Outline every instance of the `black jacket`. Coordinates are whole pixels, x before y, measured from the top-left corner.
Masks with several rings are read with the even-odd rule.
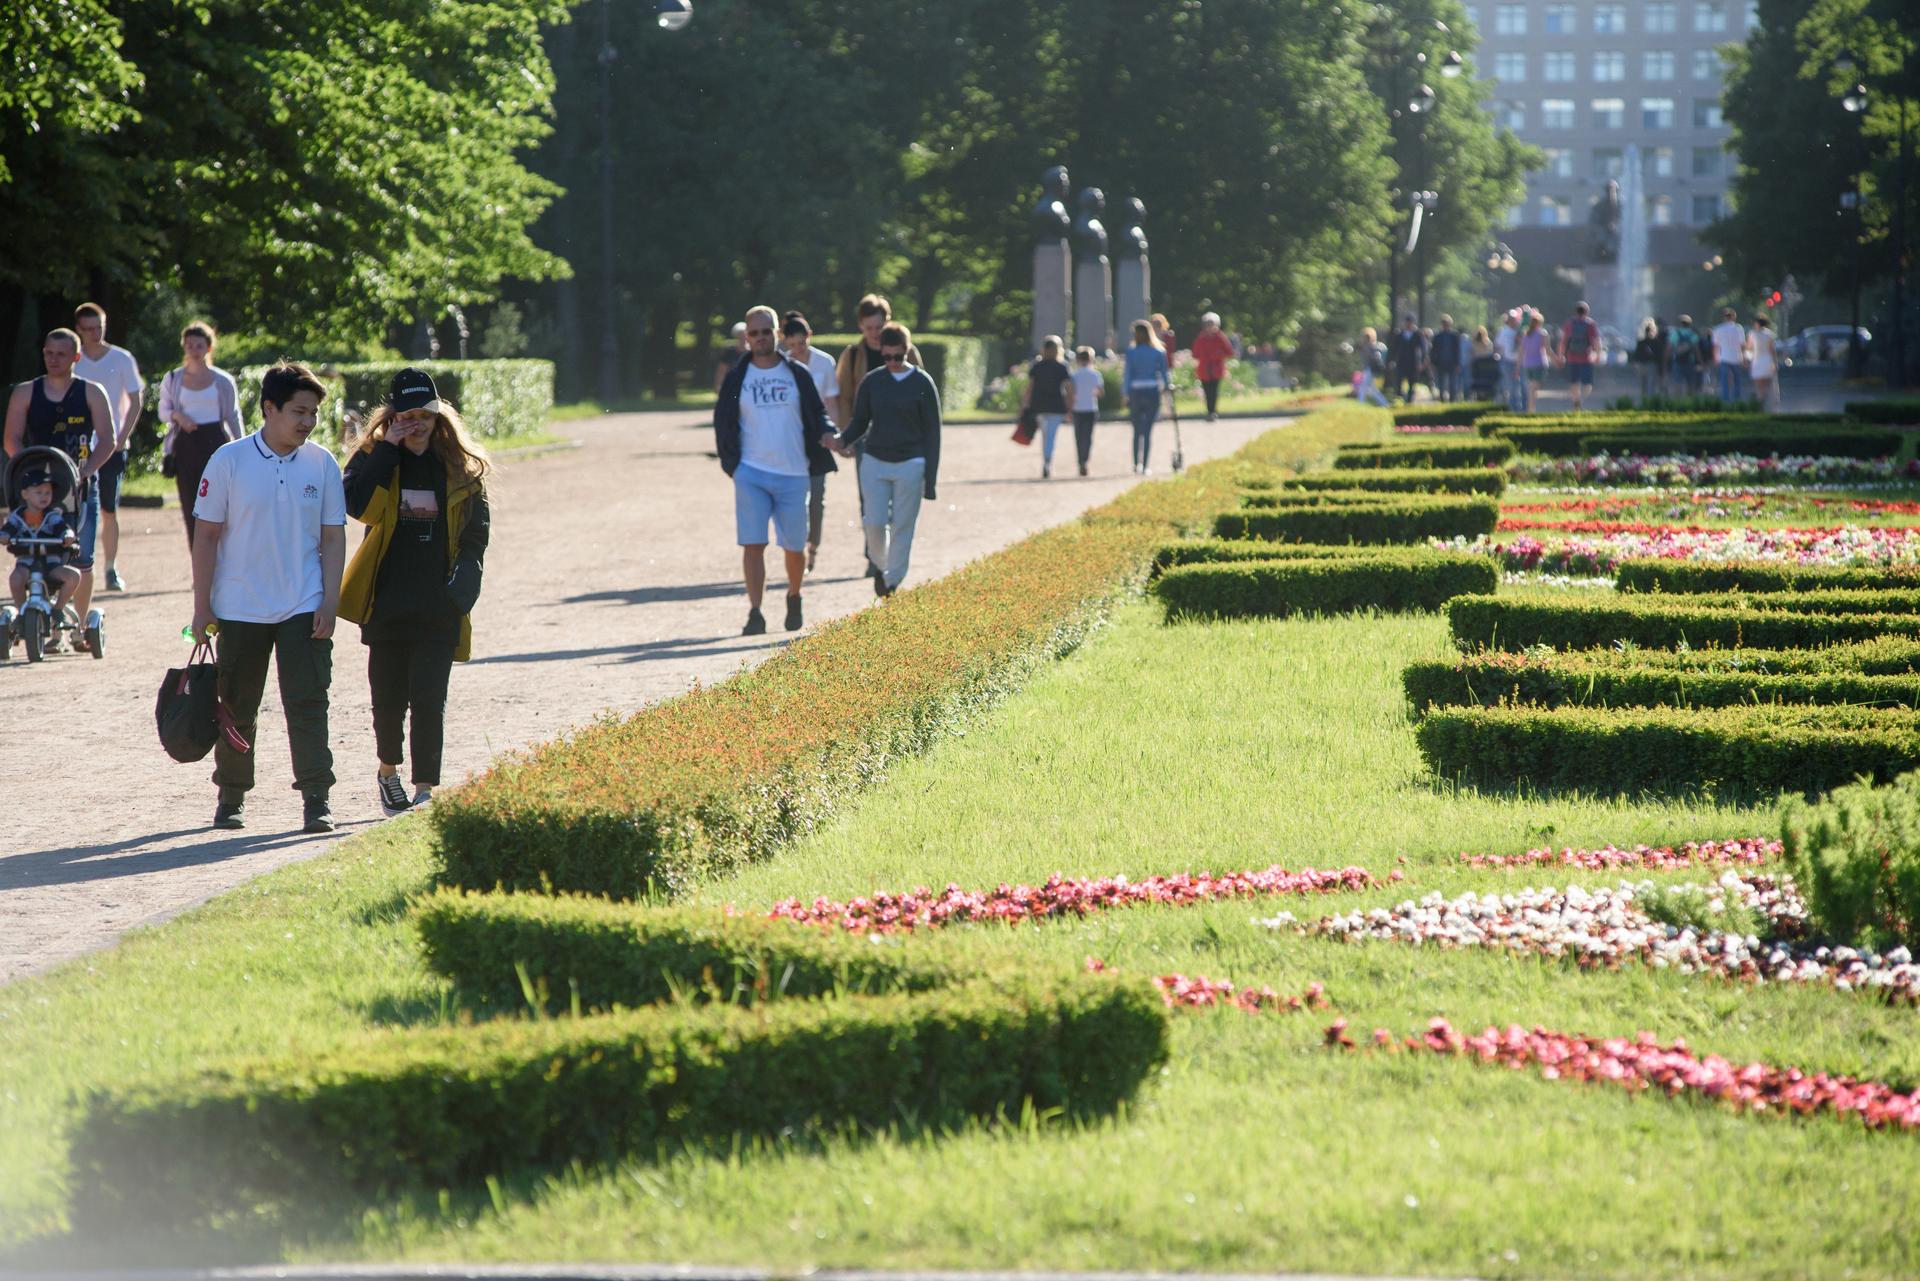
[[[1431,341],[1431,363],[1436,370],[1444,372],[1462,369],[1466,364],[1466,336],[1456,330],[1443,329],[1435,332]]]
[[[1394,369],[1402,374],[1410,374],[1427,362],[1429,355],[1428,347],[1423,334],[1416,330],[1410,334],[1397,328],[1388,339],[1389,360]]]
[[[838,470],[833,455],[819,443],[822,436],[835,432],[810,371],[783,355],[783,362],[794,378],[799,392],[801,426],[810,475],[821,475]],[[717,450],[723,470],[728,476],[732,476],[741,459],[740,402],[745,376],[752,363],[751,359],[741,359],[729,372],[721,387],[713,418]]]

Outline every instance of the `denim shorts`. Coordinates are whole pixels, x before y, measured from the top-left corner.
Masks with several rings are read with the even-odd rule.
[[[743,462],[736,467],[733,477],[735,491],[737,541],[742,547],[767,544],[769,521],[773,526],[774,539],[784,551],[802,552],[807,546],[809,477],[773,473]]]
[[[126,466],[125,452],[117,450],[97,473],[100,508],[102,512],[113,513],[119,510],[121,485]]]
[[[102,507],[100,485],[90,483],[87,487],[87,498],[83,501],[75,526],[79,547],[70,562],[72,567],[84,571],[93,568],[98,529]]]
[[[1594,366],[1590,363],[1582,363],[1569,361],[1567,367],[1569,378],[1569,384],[1575,386],[1592,386],[1594,382]]]

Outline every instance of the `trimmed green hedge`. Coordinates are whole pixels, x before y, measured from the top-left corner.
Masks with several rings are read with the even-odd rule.
[[[1767,604],[1767,596],[1715,598],[1618,595],[1563,595],[1557,599],[1536,594],[1518,593],[1512,595],[1459,597],[1446,605],[1451,633],[1462,646],[1517,650],[1540,644],[1559,649],[1595,649],[1621,642],[1663,648],[1715,646],[1792,649],[1871,639],[1883,635],[1920,636],[1920,612],[1799,612],[1802,603],[1817,599],[1811,592]]]
[[[554,404],[554,367],[551,361],[524,359],[352,363],[317,366],[316,371],[340,390],[329,395],[325,418],[332,431],[328,443],[338,447],[339,415],[349,410],[365,414],[384,400],[393,374],[405,368],[419,368],[431,374],[442,397],[454,403],[476,437],[489,442],[542,431]],[[237,372],[242,412],[249,432],[260,427],[259,382],[269,366],[250,366]]]
[[[1839,941],[1883,951],[1899,946],[1920,950],[1920,775],[1906,774],[1881,787],[1859,784],[1841,787],[1811,805],[1797,801],[1788,805],[1781,819],[1787,861],[1797,886],[1804,892],[1813,924]]]
[[[413,917],[428,970],[450,981],[463,1006],[487,1013],[525,1013],[531,986],[535,1008],[547,1014],[567,1011],[576,999],[589,1012],[662,1003],[680,996],[746,1005],[771,1000],[929,990],[965,982],[970,967],[956,966],[926,940],[879,939],[758,916],[730,916],[710,908],[648,908],[591,897],[440,891],[418,902]]]
[[[1299,505],[1221,513],[1214,521],[1214,535],[1226,539],[1254,538],[1322,544],[1356,543],[1379,544],[1419,544],[1430,538],[1476,537],[1494,532],[1499,516],[1499,502],[1490,498],[1411,494],[1378,503],[1320,507]]]
[[[976,336],[913,332],[912,339],[924,359],[928,373],[938,387],[943,409],[972,410],[980,399],[988,379],[988,340]],[[846,348],[864,340],[860,334],[815,335],[811,345],[826,352],[837,361]]]
[[[1682,670],[1667,666],[1633,666],[1586,662],[1584,653],[1557,654],[1541,659],[1490,651],[1455,661],[1416,661],[1403,670],[1403,684],[1410,702],[1419,713],[1433,707],[1523,704],[1544,707],[1721,707],[1765,704],[1860,705],[1920,707],[1920,674],[1868,675],[1855,672],[1787,673],[1720,670]]]
[[[773,856],[791,839],[828,819],[851,797],[884,776],[888,765],[971,723],[1051,658],[1070,650],[1143,575],[1160,545],[1241,502],[1237,480],[1247,468],[1311,464],[1344,441],[1378,436],[1387,416],[1358,406],[1315,415],[1260,437],[1236,459],[1199,467],[1176,479],[1140,485],[1074,524],[1045,531],[872,609],[830,623],[801,637],[756,669],[503,760],[468,783],[437,794],[430,814],[441,883],[456,887],[581,892],[621,898],[681,893],[699,878]]]
[[[1482,786],[1614,794],[1684,793],[1707,787],[1750,795],[1820,792],[1862,778],[1889,779],[1920,764],[1920,717],[1908,710],[1873,710],[1849,707],[1747,707],[1704,710],[1470,707],[1433,710],[1415,726],[1415,739],[1433,774]]]
[[[1380,492],[1421,492],[1500,495],[1507,491],[1507,478],[1502,471],[1483,467],[1460,468],[1421,468],[1365,470],[1349,469],[1307,473],[1281,484],[1282,491],[1357,490]]]
[[[1288,488],[1273,490],[1258,489],[1245,492],[1242,497],[1243,508],[1250,510],[1286,508],[1356,506],[1371,507],[1409,495],[1410,491],[1372,491],[1343,487],[1339,488],[1300,490]],[[1352,473],[1332,473],[1343,476]]]
[[[1168,568],[1151,588],[1162,604],[1168,621],[1191,618],[1282,617],[1305,613],[1336,614],[1372,609],[1394,612],[1438,609],[1450,597],[1472,592],[1490,592],[1498,585],[1499,571],[1489,558],[1465,553],[1432,552],[1416,555],[1331,557],[1303,560],[1221,561]]]
[[[1426,403],[1396,406],[1390,410],[1395,424],[1416,424],[1438,426],[1468,426],[1477,423],[1482,416],[1502,411],[1505,407],[1497,402],[1456,402],[1441,404]]]
[[[1506,441],[1481,439],[1449,440],[1437,438],[1429,441],[1393,441],[1342,446],[1332,462],[1335,469],[1409,468],[1424,470],[1500,466],[1511,460],[1515,452],[1513,445]]]
[[[1151,571],[1156,574],[1176,565],[1247,561],[1301,560],[1337,558],[1358,558],[1379,560],[1393,558],[1413,561],[1433,554],[1425,547],[1351,544],[1323,545],[1275,542],[1263,539],[1213,539],[1185,540],[1164,544],[1155,553]]]
[[[92,1092],[72,1142],[76,1221],[84,1230],[136,1221],[177,1226],[270,1208],[475,1184],[499,1173],[650,1156],[677,1145],[907,1123],[933,1128],[1056,1107],[1084,1117],[1111,1113],[1166,1057],[1168,1014],[1149,981],[1033,966],[1030,961],[958,986],[917,993],[827,1000],[769,1000],[754,1008],[672,1005],[580,1018],[511,1020],[370,1034],[318,1052],[209,1067],[185,1078]]]
[[[1747,592],[1790,592],[1906,588],[1920,588],[1920,565],[1892,565],[1876,567],[1807,566],[1775,561],[1689,561],[1661,558],[1635,558],[1620,562],[1615,583],[1621,591],[1682,593]]]
[[[1920,399],[1909,397],[1847,402],[1844,407],[1847,417],[1860,422],[1908,425],[1920,424]]]

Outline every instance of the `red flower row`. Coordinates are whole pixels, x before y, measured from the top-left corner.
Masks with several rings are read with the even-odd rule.
[[[1312,982],[1297,996],[1283,996],[1269,987],[1237,989],[1231,982],[1213,980],[1206,977],[1172,974],[1156,977],[1152,980],[1167,1007],[1179,1009],[1233,1007],[1248,1013],[1276,1011],[1290,1013],[1308,1009],[1323,1009],[1329,1006],[1322,983]],[[1101,959],[1088,957],[1085,968],[1092,973],[1115,972]]]
[[[1443,1018],[1434,1018],[1423,1035],[1410,1035],[1397,1045],[1388,1029],[1376,1029],[1371,1046],[1382,1051],[1430,1052],[1516,1069],[1534,1066],[1546,1079],[1609,1083],[1631,1091],[1659,1090],[1669,1098],[1687,1095],[1725,1103],[1737,1111],[1773,1114],[1855,1116],[1869,1129],[1920,1130],[1920,1089],[1904,1094],[1883,1083],[1752,1062],[1740,1067],[1717,1055],[1696,1056],[1681,1039],[1664,1046],[1645,1030],[1632,1039],[1582,1037],[1536,1027],[1529,1032],[1513,1024],[1503,1031],[1490,1026],[1479,1036],[1463,1036]],[[1330,1048],[1356,1049],[1344,1017],[1325,1029],[1325,1042]]]
[[[1626,849],[1610,845],[1595,850],[1538,848],[1519,855],[1460,854],[1460,861],[1475,868],[1507,868],[1561,865],[1596,870],[1620,867],[1638,867],[1668,870],[1704,865],[1758,865],[1778,857],[1784,849],[1781,842],[1772,838],[1755,837],[1722,841],[1687,842],[1677,847],[1653,847],[1641,845]]]
[[[1566,534],[1635,534],[1647,536],[1665,536],[1685,534],[1727,533],[1725,529],[1696,525],[1604,520],[1549,520],[1523,516],[1519,517],[1501,517],[1496,528],[1503,532],[1543,530]],[[1829,527],[1784,528],[1768,531],[1780,536],[1829,536],[1841,532],[1844,526]]]
[[[1187,905],[1238,898],[1337,893],[1374,888],[1380,883],[1363,868],[1352,866],[1336,870],[1306,868],[1294,873],[1277,864],[1265,870],[1229,873],[1216,877],[1210,873],[1151,876],[1135,883],[1126,877],[1069,878],[1056,874],[1040,886],[1002,884],[990,891],[968,891],[951,884],[937,894],[922,886],[906,893],[877,893],[841,903],[818,897],[809,905],[793,898],[774,905],[768,915],[804,923],[836,926],[851,932],[884,933],[976,922],[1016,923],[1039,918],[1084,916],[1097,912],[1141,905]]]

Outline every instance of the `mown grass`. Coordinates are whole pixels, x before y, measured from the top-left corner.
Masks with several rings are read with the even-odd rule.
[[[1480,1275],[1756,1277],[1913,1275],[1920,1247],[1901,1223],[1920,1182],[1920,1143],[1829,1121],[1775,1121],[1422,1058],[1337,1057],[1316,1047],[1328,1014],[1252,1017],[1229,1011],[1182,1017],[1169,1070],[1118,1120],[1080,1128],[1051,1122],[756,1144],[739,1151],[672,1153],[607,1171],[522,1172],[497,1187],[392,1206],[336,1206],[281,1234],[139,1244],[137,1258],[681,1259],[717,1264],[1472,1272]],[[1422,779],[1398,682],[1405,661],[1446,653],[1444,624],[1432,616],[1167,627],[1143,604],[1122,610],[1109,632],[1044,674],[976,731],[899,768],[839,823],[704,893],[713,904],[1046,877],[1358,862],[1384,876],[1404,856],[1408,883],[1336,899],[1134,911],[1047,926],[966,930],[965,946],[1298,988],[1317,979],[1356,1028],[1410,1031],[1439,1014],[1466,1028],[1511,1021],[1605,1034],[1649,1029],[1725,1055],[1920,1081],[1915,1014],[1820,990],[1748,989],[1637,970],[1594,975],[1509,957],[1308,940],[1254,924],[1283,907],[1301,916],[1466,886],[1613,882],[1615,874],[1469,872],[1453,855],[1553,843],[1659,842],[1770,831],[1769,810],[1458,793]],[[398,912],[427,876],[421,827],[403,820],[320,860],[270,876],[86,962],[0,992],[0,1241],[19,1246],[0,1265],[128,1256],[133,1247],[62,1239],[59,1170],[69,1090],[238,1052],[310,1048],[366,1023],[445,1017]]]

